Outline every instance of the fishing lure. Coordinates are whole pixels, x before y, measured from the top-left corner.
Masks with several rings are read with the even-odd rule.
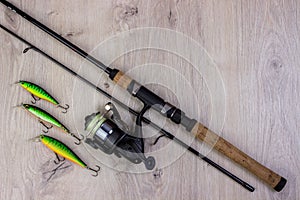
[[[55,154],[63,157],[82,167],[95,172],[95,174],[91,176],[97,176],[101,168],[97,165],[96,164],[97,169],[90,168],[87,164],[83,161],[66,145],[60,141],[52,137],[48,136],[41,134],[43,135],[38,136],[35,138],[33,139],[37,139],[40,141],[46,146],[54,152]]]
[[[61,129],[66,133],[77,139],[78,140],[77,144],[75,141],[76,146],[80,144],[82,139],[78,138],[75,134],[71,133],[69,129],[60,122],[54,117],[50,114],[42,109],[32,105],[28,104],[21,104],[22,109],[23,108],[32,114],[39,119],[41,124],[47,128],[47,131],[43,130],[44,133],[47,133],[49,129],[50,129],[54,126],[52,126],[53,125]],[[47,123],[51,124],[51,125],[50,127],[46,126],[43,122],[47,122]]]
[[[44,89],[41,87],[33,83],[28,81],[21,80],[15,83],[18,84],[24,88],[26,90],[31,93],[31,95],[34,100],[35,101],[31,101],[32,103],[33,104],[34,104],[41,99],[43,99],[55,105],[59,108],[61,108],[65,111],[62,111],[62,113],[67,113],[69,106],[68,104],[65,104],[65,107],[60,105],[60,103]]]

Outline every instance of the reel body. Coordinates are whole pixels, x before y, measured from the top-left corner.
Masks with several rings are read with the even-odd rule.
[[[152,170],[155,165],[155,159],[150,156],[147,159],[144,154],[144,147],[143,138],[133,136],[128,133],[128,129],[125,123],[121,119],[119,113],[111,103],[107,103],[105,107],[106,111],[102,114],[101,112],[94,113],[90,115],[85,118],[85,130],[89,132],[86,137],[85,142],[86,143],[95,149],[99,149],[107,154],[114,154],[119,158],[123,157],[135,164],[139,164],[143,162],[147,170]]]

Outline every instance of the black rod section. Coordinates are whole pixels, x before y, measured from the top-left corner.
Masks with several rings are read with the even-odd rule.
[[[14,12],[15,12],[42,30],[56,39],[74,51],[78,54],[86,59],[104,71],[109,75],[112,69],[107,66],[100,61],[93,57],[77,46],[67,40],[60,35],[41,23],[26,13],[19,9],[17,7],[5,0],[0,0],[1,2],[11,10]]]
[[[202,154],[179,139],[169,132],[163,129],[156,124],[150,121],[148,118],[142,117],[142,121],[147,124],[148,124],[165,136],[171,140],[172,140],[186,149],[212,166],[242,186],[249,191],[254,192],[255,188],[246,182],[242,180],[230,172],[211,160]],[[29,48],[41,54],[42,55],[55,63],[63,69],[70,73],[84,82],[88,85],[95,89],[106,97],[112,100],[135,116],[139,116],[139,113],[128,106],[105,91],[98,87],[94,84],[80,75],[75,72],[71,69],[46,53],[42,50],[32,44],[16,34],[2,25],[0,23],[0,28],[1,28],[16,38],[24,43],[29,46]]]

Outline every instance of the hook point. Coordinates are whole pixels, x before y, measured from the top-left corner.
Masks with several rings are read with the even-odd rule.
[[[34,100],[34,101],[31,100],[32,105],[33,104],[36,104],[37,102],[38,101],[42,98],[37,97],[32,94],[31,95]]]
[[[64,104],[66,105],[64,106],[59,105],[56,107],[61,108],[63,109],[62,113],[65,113],[63,114],[67,113],[67,109],[68,110],[70,106],[68,104]]]
[[[98,169],[94,169],[87,166],[87,169],[92,171],[96,173],[94,174],[92,174],[92,176],[96,177],[96,175],[97,177],[100,170],[101,170],[100,166],[96,165],[95,165],[97,168]]]
[[[55,153],[56,157],[57,160],[54,160],[54,163],[57,165],[61,162],[65,161],[65,159],[66,158],[62,157],[62,160],[57,153]]]
[[[75,135],[76,134],[70,133],[70,135],[76,139],[77,140],[79,141],[73,143],[77,144],[75,145],[80,145],[82,140],[84,139],[84,136],[80,134],[78,134],[82,137],[80,138]]]
[[[47,130],[45,131],[46,130],[41,130],[45,133],[46,133],[50,132],[48,130],[50,129],[54,127],[52,125],[48,127],[45,123],[42,122],[44,121],[40,121],[40,125],[41,123]]]

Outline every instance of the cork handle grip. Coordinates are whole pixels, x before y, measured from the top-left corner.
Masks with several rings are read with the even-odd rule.
[[[286,179],[259,163],[255,160],[221,137],[216,134],[200,123],[196,123],[194,127],[191,132],[196,136],[196,138],[204,142],[213,147],[213,148],[245,168],[262,180],[277,191],[281,191],[287,182]]]
[[[121,87],[125,89],[127,89],[133,79],[130,77],[124,74],[123,72],[119,71],[115,76],[113,79],[114,82]]]

